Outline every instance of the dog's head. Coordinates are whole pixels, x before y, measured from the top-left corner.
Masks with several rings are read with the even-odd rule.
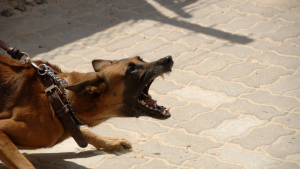
[[[115,116],[128,117],[148,116],[159,119],[166,119],[170,117],[170,112],[166,107],[158,105],[154,99],[152,99],[149,93],[149,89],[154,79],[159,76],[163,76],[164,73],[169,74],[174,63],[171,56],[168,56],[153,62],[147,63],[137,56],[126,59],[110,61],[108,60],[94,60],[92,63],[97,76],[67,87],[68,89],[78,93],[94,95],[96,103],[99,107],[99,111],[103,108],[106,112],[106,116],[115,117]]]

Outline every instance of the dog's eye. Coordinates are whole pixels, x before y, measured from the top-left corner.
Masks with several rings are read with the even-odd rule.
[[[128,69],[129,74],[130,73],[134,73],[137,68],[133,66],[130,66]]]

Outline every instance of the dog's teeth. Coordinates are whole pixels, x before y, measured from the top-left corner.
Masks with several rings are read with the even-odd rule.
[[[164,75],[163,74],[159,75],[161,76],[164,81]]]
[[[170,76],[170,72],[166,72],[165,75],[166,73],[169,77]]]
[[[152,99],[151,95],[147,95],[148,98],[151,99]]]
[[[141,103],[142,105],[146,105],[146,104],[142,99]]]
[[[146,104],[145,107],[149,108],[148,104],[147,106]]]
[[[166,115],[166,110],[165,110],[161,113],[164,115]]]
[[[170,109],[170,107],[165,110],[169,111]]]

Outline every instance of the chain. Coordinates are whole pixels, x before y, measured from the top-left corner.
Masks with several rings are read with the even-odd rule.
[[[42,64],[38,66],[37,67],[38,73],[42,76],[46,75],[47,74],[53,78],[53,80],[59,84],[59,89],[61,90],[65,97],[69,108],[72,116],[75,119],[76,123],[83,124],[77,117],[74,113],[70,102],[67,95],[66,89],[61,86],[64,84],[68,85],[68,82],[66,80],[62,79],[55,74],[52,68],[46,65],[47,64]]]

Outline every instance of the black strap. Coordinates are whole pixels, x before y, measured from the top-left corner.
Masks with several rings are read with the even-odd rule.
[[[69,132],[74,139],[80,147],[87,147],[88,143],[78,126],[79,125],[81,124],[77,119],[73,113],[71,112],[70,107],[66,103],[66,99],[67,98],[63,97],[63,93],[60,93],[56,87],[49,89],[49,91],[47,90],[46,94],[54,110],[56,115],[60,120],[64,126]],[[1,40],[0,41],[0,47],[5,50],[6,50],[9,55],[14,59],[20,60],[22,58],[23,54],[16,48],[10,46]],[[41,76],[43,84],[45,87],[45,89],[47,89],[51,86],[55,86],[55,85],[50,75],[46,74],[46,75]]]
[[[60,120],[64,126],[69,132],[73,138],[80,147],[87,147],[88,143],[75,121],[73,117],[70,115],[72,114],[70,108],[66,103],[66,99],[60,91],[55,87],[50,87],[55,85],[50,75],[46,74],[47,75],[42,76],[42,81],[46,89],[51,88],[50,90],[47,90],[46,94],[56,114],[56,115]]]

